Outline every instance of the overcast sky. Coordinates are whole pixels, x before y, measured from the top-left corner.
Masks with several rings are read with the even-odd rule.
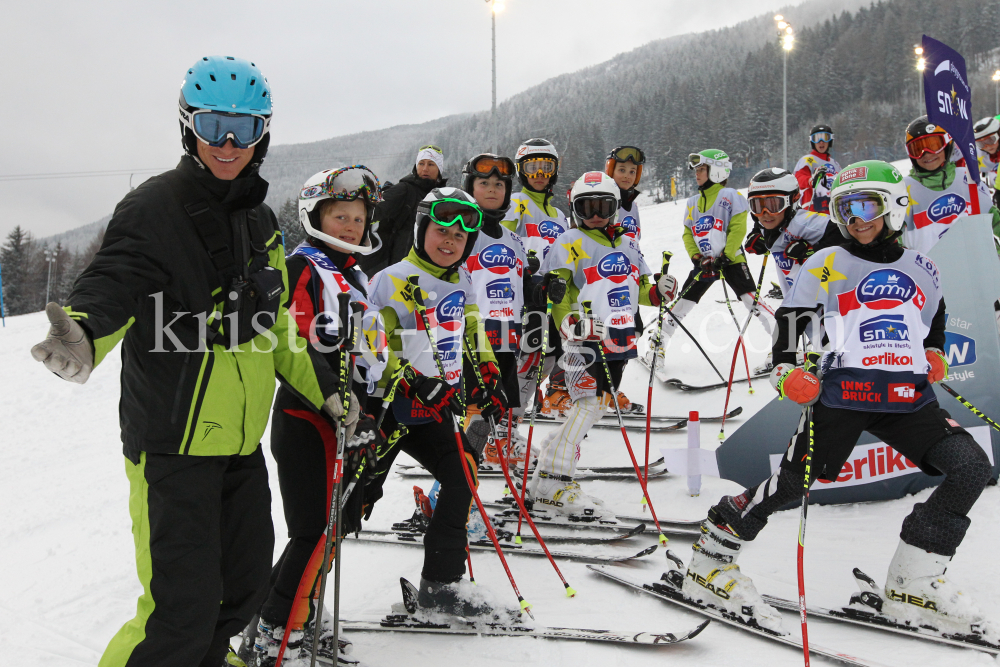
[[[107,215],[129,188],[129,171],[136,170],[133,186],[151,174],[148,170],[173,167],[181,153],[176,109],[180,83],[187,68],[203,55],[230,55],[253,59],[271,83],[275,103],[272,144],[305,142],[400,124],[419,123],[449,114],[490,108],[490,7],[482,0],[189,1],[74,1],[5,3],[0,30],[1,81],[4,97],[2,149],[0,153],[0,236],[19,223],[39,237],[70,229]],[[774,2],[663,0],[507,0],[497,19],[498,102],[550,77],[595,64],[655,39],[731,25],[766,11],[770,5],[798,4],[798,0]],[[124,175],[12,180],[11,176],[124,170]]]

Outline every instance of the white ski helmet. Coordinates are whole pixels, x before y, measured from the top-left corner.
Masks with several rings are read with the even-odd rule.
[[[692,170],[699,166],[704,165],[708,166],[709,170],[709,180],[713,183],[721,183],[727,180],[732,170],[732,163],[729,157],[724,151],[716,149],[707,149],[697,153],[688,154],[688,168]]]
[[[483,211],[472,196],[459,188],[445,186],[431,190],[417,205],[415,218],[413,247],[419,257],[431,262],[424,246],[424,238],[430,222],[434,221],[447,226],[459,223],[468,235],[463,255],[450,267],[441,267],[451,269],[462,265],[472,253],[483,223]],[[468,227],[456,217],[454,221],[437,219],[437,206],[446,204],[458,206],[459,210],[472,210],[475,219],[474,230]],[[454,208],[450,213],[455,214]]]
[[[571,214],[578,227],[582,226],[582,221],[593,217],[593,213],[585,216],[583,212],[578,210],[578,202],[581,207],[595,205],[591,203],[584,204],[584,200],[602,200],[607,202],[605,210],[599,213],[600,217],[609,219],[609,226],[614,226],[617,221],[618,211],[620,204],[620,189],[612,177],[601,171],[591,171],[583,174],[573,185],[570,192],[570,204]],[[609,215],[602,215],[605,211]]]
[[[334,169],[330,169],[319,172],[308,179],[301,189],[298,202],[299,220],[306,234],[322,241],[346,253],[370,254],[381,246],[380,240],[373,248],[372,237],[378,238],[377,234],[372,233],[375,205],[382,201],[379,179],[371,170],[361,165],[353,165]],[[330,199],[342,201],[349,201],[362,198],[366,209],[366,220],[365,227],[360,245],[354,245],[335,238],[323,232],[321,224],[321,202]]]
[[[995,117],[986,117],[976,122],[973,128],[974,132],[974,137],[977,141],[986,137],[992,134],[996,134],[1000,133],[1000,121]]]
[[[530,188],[527,180],[527,176],[522,168],[523,163],[528,160],[548,157],[555,161],[555,170],[550,177],[546,190],[550,193],[558,178],[559,160],[559,155],[553,144],[546,139],[538,138],[533,138],[527,140],[519,146],[514,158],[521,186]]]

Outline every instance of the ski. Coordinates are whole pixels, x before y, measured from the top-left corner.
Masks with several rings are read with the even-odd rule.
[[[635,473],[633,467],[601,466],[578,468],[573,478],[578,479],[625,479],[634,477]],[[430,477],[431,473],[421,466],[397,463],[395,469],[398,474],[406,476]],[[504,478],[503,473],[499,468],[485,467],[481,466],[478,473],[479,478]],[[661,457],[659,460],[650,463],[650,478],[666,474],[667,471],[663,467],[664,461]],[[514,476],[520,478],[524,472],[515,468]]]
[[[666,385],[683,391],[694,392],[725,388],[729,384],[725,382],[721,382],[705,385],[694,385],[688,384],[677,378],[671,378],[664,381]],[[752,375],[751,381],[769,377],[768,373]],[[733,384],[747,382],[746,377],[739,379],[734,377]]]
[[[555,558],[559,558],[581,562],[606,564],[626,562],[647,556],[656,551],[657,545],[653,545],[633,554],[618,556],[604,556],[579,552],[559,551],[550,550],[551,555]],[[360,542],[395,544],[419,547],[423,548],[423,535],[418,533],[404,534],[387,531],[369,531],[365,530],[348,539]],[[500,543],[505,554],[512,554],[541,557],[546,557],[545,551],[538,547],[533,547],[508,543]],[[472,542],[468,545],[470,550],[494,552],[494,547],[490,541]]]
[[[873,629],[893,633],[946,645],[977,650],[995,655],[1000,654],[1000,646],[987,642],[980,636],[973,634],[968,635],[943,633],[928,626],[916,626],[899,622],[881,613],[882,601],[880,594],[869,595],[876,586],[871,578],[855,567],[854,575],[863,593],[852,595],[852,603],[856,600],[859,604],[855,607],[843,607],[839,609],[831,609],[820,607],[807,607],[807,616],[859,625]],[[762,595],[764,601],[778,609],[799,612],[798,603],[774,596]]]
[[[689,414],[681,416],[655,415],[650,416],[651,423],[655,425],[659,422],[672,422],[685,421],[689,420]],[[645,427],[646,415],[639,416],[623,414],[623,421],[627,424],[634,423]],[[565,417],[553,417],[540,414],[536,416],[536,423],[565,423]],[[612,412],[600,418],[599,424],[610,423],[617,427],[617,416]],[[699,416],[700,421],[707,422],[717,422],[722,420],[722,415],[714,416]],[[742,407],[736,407],[725,416],[727,420],[732,418],[742,413]]]
[[[753,634],[759,637],[797,648],[801,655],[803,649],[801,639],[788,635],[781,635],[754,625],[749,625],[736,615],[705,605],[684,598],[676,586],[666,581],[659,581],[652,584],[645,584],[632,581],[621,576],[610,568],[598,565],[587,565],[588,568],[601,576],[637,591],[648,594],[702,615]],[[825,657],[853,667],[885,667],[884,664],[860,658],[838,651],[820,646],[810,641],[810,654]],[[673,570],[678,574],[683,578],[679,571]]]
[[[644,523],[640,523],[632,530],[603,537],[588,536],[579,534],[559,535],[548,535],[542,538],[548,543],[570,543],[592,545],[614,544],[629,539],[643,533],[646,527]],[[398,534],[422,534],[424,529],[415,527],[408,521],[393,524],[392,531],[370,531],[366,529],[366,533],[390,532]],[[515,532],[495,528],[498,540],[502,542],[515,542]],[[538,541],[532,533],[522,534],[522,541]]]
[[[663,646],[678,643],[697,636],[711,621],[705,621],[684,633],[623,632],[610,630],[548,627],[543,626],[531,627],[516,622],[508,623],[481,621],[452,617],[446,623],[434,622],[417,618],[416,591],[411,582],[401,579],[404,595],[404,605],[406,613],[393,613],[378,621],[341,620],[341,628],[348,632],[377,632],[381,631],[480,636],[518,636],[546,639],[572,640],[640,646]]]
[[[616,523],[607,518],[603,520],[590,516],[557,515],[543,510],[532,509],[528,511],[537,524],[568,526],[574,528],[584,528],[588,527],[617,529],[617,525],[626,525],[645,526],[651,519],[647,517],[615,515]],[[698,536],[701,532],[701,521],[663,519],[661,516],[659,523],[665,534],[685,536]],[[519,511],[514,504],[513,499],[506,497],[500,501],[484,502],[486,508],[503,510],[501,514],[494,516],[494,523],[516,521]]]
[[[687,418],[671,424],[660,422],[650,424],[650,432],[665,432],[679,430],[686,428],[687,424]],[[644,419],[639,422],[635,420],[630,421],[626,421],[623,414],[623,423],[627,430],[644,433],[646,428]],[[616,422],[610,423],[603,421],[594,424],[593,428],[618,430],[621,426]]]

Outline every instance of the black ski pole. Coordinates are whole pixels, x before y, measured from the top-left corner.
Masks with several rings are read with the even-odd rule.
[[[315,667],[320,635],[322,630],[322,621],[326,588],[328,577],[328,566],[334,544],[336,542],[333,632],[333,641],[334,651],[339,653],[339,594],[340,572],[340,543],[337,535],[340,531],[342,508],[341,480],[343,465],[343,456],[346,443],[347,421],[352,396],[351,385],[353,378],[353,351],[357,341],[357,327],[352,327],[351,316],[352,305],[349,292],[341,292],[337,296],[340,319],[340,330],[341,338],[345,343],[350,337],[350,345],[343,345],[340,370],[341,388],[343,392],[343,413],[339,420],[337,439],[337,450],[333,483],[333,490],[328,517],[326,540],[320,574],[320,588],[314,622],[313,648],[309,667]]]
[[[490,518],[480,498],[467,461],[463,445],[457,416],[452,413],[450,416],[461,463],[465,474],[466,480],[486,527],[491,540],[505,570],[511,585],[518,599],[521,610],[533,619],[530,605],[520,593],[497,537]],[[412,274],[408,279],[410,295],[414,302],[418,314],[424,326],[435,363],[442,380],[447,377],[439,354],[424,303],[423,296],[418,283],[420,277]]]
[[[938,384],[975,415],[984,421],[997,431],[1000,431],[1000,425],[995,421],[986,415],[973,405],[969,401],[959,394],[948,385],[943,382],[938,382]]]
[[[649,452],[651,431],[651,414],[652,398],[654,374],[658,353],[662,345],[662,327],[665,309],[665,302],[662,298],[658,310],[656,337],[649,371],[647,400],[646,421],[644,479],[648,481]],[[672,253],[665,250],[662,254],[662,263],[661,276],[667,275]],[[643,498],[643,509],[645,509],[645,498]]]

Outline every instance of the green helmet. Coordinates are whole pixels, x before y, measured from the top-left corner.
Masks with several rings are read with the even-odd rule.
[[[847,229],[848,224],[854,217],[869,221],[885,215],[885,224],[892,233],[898,232],[903,228],[906,211],[910,200],[902,174],[891,164],[877,160],[866,160],[849,165],[837,174],[830,196],[830,213],[845,238],[852,238]]]
[[[697,153],[688,154],[688,165],[689,169],[694,169],[699,166],[706,165],[709,167],[709,180],[715,183],[721,183],[727,180],[731,172],[732,164],[729,157],[724,151],[716,149],[707,149]]]

